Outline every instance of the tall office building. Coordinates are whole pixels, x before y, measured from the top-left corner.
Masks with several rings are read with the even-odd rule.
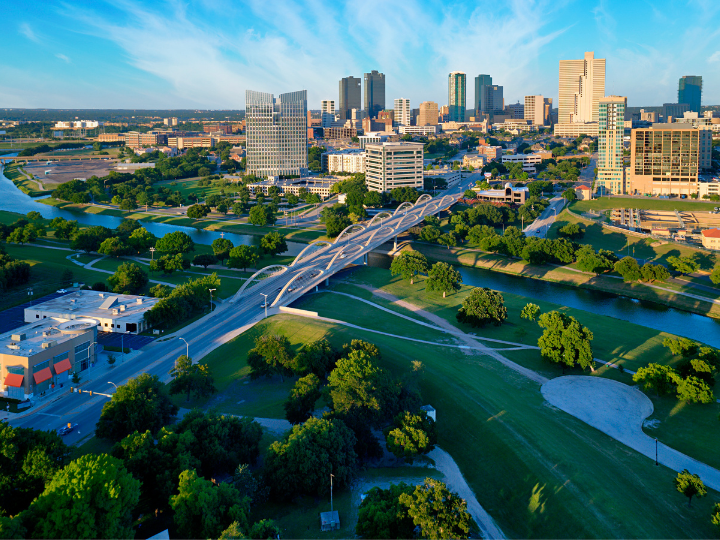
[[[690,111],[696,112],[699,114],[701,110],[702,84],[702,76],[684,76],[679,79],[678,99],[678,103],[688,103]]]
[[[622,194],[626,193],[623,152],[624,122],[627,98],[619,96],[607,96],[599,100],[598,127],[599,138],[598,143],[598,175],[596,183],[596,190],[600,195],[613,194]]]
[[[434,125],[438,125],[438,104],[434,102],[430,101],[425,101],[420,104],[419,109],[419,113],[417,121],[418,126]]]
[[[529,120],[536,126],[545,126],[551,124],[552,98],[545,98],[541,95],[535,95],[531,96],[525,96],[524,119]]]
[[[273,94],[246,90],[246,114],[247,137],[246,141],[247,159],[247,173],[262,177],[273,177],[291,175],[305,176],[308,170],[307,133],[307,92],[305,90],[281,94],[276,99]]]
[[[396,120],[399,125],[407,126],[411,126],[411,117],[410,100],[405,98],[399,98],[394,100],[394,116]]]
[[[322,127],[331,127],[333,122],[335,121],[335,100],[323,100],[321,103],[321,123]]]
[[[449,73],[448,85],[449,121],[461,122],[465,122],[466,98],[466,74],[458,71]]]
[[[348,76],[339,80],[339,103],[338,112],[341,122],[350,119],[352,109],[361,109],[361,80],[352,76]]]
[[[483,110],[482,107],[482,86],[492,86],[492,77],[486,74],[482,74],[475,77],[475,104],[474,102],[475,118],[479,117]]]
[[[504,108],[503,87],[496,85],[486,85],[481,87],[482,94],[481,99],[481,112],[489,115],[502,113]]]
[[[505,113],[510,115],[511,119],[524,119],[524,108],[525,108],[524,104],[518,103],[514,104],[510,104],[505,107]]]
[[[683,117],[685,112],[690,111],[690,105],[686,103],[664,103],[662,107],[662,114],[666,123],[671,116],[674,119]]]
[[[367,186],[370,191],[386,192],[398,187],[423,188],[423,144],[410,142],[385,142],[365,145],[366,157],[366,164],[365,168]]]
[[[606,63],[605,59],[596,59],[593,52],[586,52],[582,60],[560,60],[559,67],[559,115],[558,124],[598,122],[599,100],[605,96],[605,81]]]
[[[376,118],[378,113],[385,109],[385,74],[374,70],[370,73],[364,73],[364,110],[369,118]]]

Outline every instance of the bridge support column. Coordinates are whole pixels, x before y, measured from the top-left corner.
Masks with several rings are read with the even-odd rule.
[[[325,281],[325,285],[328,286],[329,286],[329,277],[327,277]]]
[[[397,248],[397,241],[398,237],[396,236],[395,235],[394,242],[394,248],[392,249],[396,250]]]
[[[368,264],[368,255],[367,253],[363,255],[363,264],[366,265]]]
[[[315,292],[318,292],[319,290],[318,286],[316,284],[315,288]]]

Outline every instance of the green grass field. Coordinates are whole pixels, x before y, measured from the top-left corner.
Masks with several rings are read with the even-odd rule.
[[[670,211],[677,210],[712,211],[718,204],[711,201],[706,202],[675,198],[674,199],[642,198],[606,197],[601,197],[596,199],[576,201],[572,203],[570,207],[574,212],[579,213],[586,212],[590,210],[604,210],[618,208],[629,208]]]
[[[15,184],[18,189],[32,197],[36,197],[50,193],[50,190],[42,190],[40,185],[37,181],[29,179],[22,169],[21,165],[17,164],[10,164],[3,168],[3,174]]]

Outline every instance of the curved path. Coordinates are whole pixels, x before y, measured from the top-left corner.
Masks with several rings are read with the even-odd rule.
[[[636,387],[632,387],[616,381],[599,377],[579,376],[565,376],[550,380],[541,387],[542,396],[552,405],[581,420],[649,458],[655,459],[656,440],[642,431],[643,421],[654,412],[653,405],[649,398]],[[658,462],[673,470],[679,472],[685,469],[694,474],[698,474],[706,485],[720,492],[720,471],[658,442]]]

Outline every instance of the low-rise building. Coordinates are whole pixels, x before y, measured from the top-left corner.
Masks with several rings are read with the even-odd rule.
[[[720,229],[716,228],[711,229],[706,229],[701,232],[702,240],[702,246],[708,249],[720,250]]]
[[[588,200],[592,199],[592,191],[590,187],[582,185],[575,189],[576,196],[578,200]]]
[[[462,171],[458,170],[454,170],[450,167],[446,167],[442,169],[437,169],[425,170],[423,173],[425,178],[438,178],[444,180],[448,187],[452,187],[462,179]]]
[[[126,138],[124,133],[100,133],[97,138],[98,142],[125,142]]]
[[[466,167],[481,168],[485,166],[489,160],[489,158],[483,154],[472,152],[474,153],[468,153],[463,156],[463,166]]]
[[[195,137],[168,137],[168,146],[177,148],[178,150],[182,150],[186,148],[210,148],[214,147],[216,143],[216,138],[209,136],[199,136]]]
[[[50,392],[68,383],[70,373],[87,369],[95,360],[95,347],[91,347],[97,341],[97,324],[95,320],[79,318],[71,321],[45,317],[0,336],[0,377],[2,381],[3,395],[9,398],[23,400]]]
[[[414,134],[421,135],[438,134],[438,125],[424,125],[418,126],[406,125],[402,125],[398,127],[398,132],[401,134]]]
[[[720,196],[720,179],[713,179],[712,181],[706,182],[699,182],[698,187],[698,199],[708,198],[713,195],[717,195]]]
[[[124,133],[125,137],[125,145],[131,148],[140,148],[144,146],[155,146],[162,145],[173,146],[168,144],[168,135],[155,132],[142,133],[134,131]]]
[[[573,122],[569,123],[556,123],[554,126],[554,136],[577,138],[581,135],[586,135],[596,137],[599,135],[599,124],[595,122],[584,123],[580,122]]]
[[[45,302],[28,307],[24,311],[25,322],[34,322],[44,319],[71,320],[80,319],[95,320],[98,324],[98,330],[105,332],[129,333],[138,334],[150,328],[144,318],[144,314],[152,308],[159,300],[158,298],[93,291],[81,290],[52,299]]]
[[[407,187],[422,189],[423,185],[423,144],[410,142],[385,142],[385,143],[366,144],[366,183],[369,190],[386,192],[398,187]]]
[[[477,192],[476,199],[483,201],[523,205],[529,196],[529,189],[526,187],[513,187],[511,183],[507,183],[503,189],[496,189],[482,190],[476,186],[472,190]]]
[[[360,148],[363,149],[369,144],[377,144],[382,143],[387,141],[388,135],[384,132],[367,132],[363,135],[358,137],[359,141]]]
[[[326,199],[331,195],[332,187],[337,183],[348,178],[340,177],[324,176],[326,177],[308,177],[289,179],[271,179],[247,185],[252,192],[257,188],[261,189],[264,195],[268,195],[270,187],[274,186],[279,188],[282,194],[290,194],[299,195],[302,188],[308,193],[318,194],[322,199]]]
[[[484,156],[490,161],[501,159],[503,155],[503,150],[502,146],[494,146],[484,145],[480,144],[477,148],[479,154]]]
[[[352,127],[331,127],[327,128],[324,128],[324,137],[327,139],[349,139],[357,136],[357,129]]]
[[[323,153],[321,157],[323,170],[330,172],[343,172],[355,174],[358,173],[365,173],[365,151],[361,149],[346,149],[338,151]]]

